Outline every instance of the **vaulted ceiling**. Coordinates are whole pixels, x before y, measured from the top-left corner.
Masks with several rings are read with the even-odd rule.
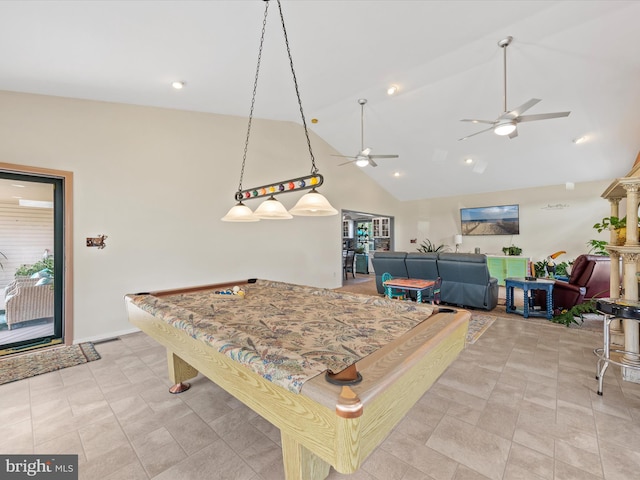
[[[379,159],[377,168],[364,167],[364,171],[400,201],[606,179],[622,176],[629,171],[640,148],[640,27],[640,1],[428,1],[282,0],[282,7],[308,127],[343,155],[355,155],[360,149],[360,98],[368,99],[364,112],[364,143],[376,153],[398,153],[399,159]],[[23,92],[244,116],[248,116],[265,3],[259,0],[201,1],[5,1],[0,2],[0,90]],[[276,1],[270,3],[255,112],[255,117],[300,122]],[[465,136],[487,127],[459,121],[464,118],[496,119],[503,111],[503,52],[497,42],[507,36],[515,37],[507,52],[507,105],[510,110],[532,98],[543,99],[526,114],[571,111],[569,117],[519,124],[519,137],[511,139],[488,132],[460,141]],[[320,167],[345,161],[330,156],[316,159]],[[386,90],[392,83],[399,87],[398,94],[388,97]],[[187,83],[179,92],[169,85],[178,79]],[[585,135],[588,139],[578,145],[572,141]],[[360,168],[350,163],[344,170]]]

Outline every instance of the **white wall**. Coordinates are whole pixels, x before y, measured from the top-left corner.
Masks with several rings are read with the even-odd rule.
[[[331,288],[341,286],[341,216],[239,224],[219,221],[234,203],[233,196],[237,189],[247,124],[245,118],[6,92],[0,92],[0,162],[72,171],[74,175],[74,333],[76,341],[106,337],[132,329],[126,318],[123,296],[128,293],[258,277]],[[304,133],[298,124],[254,119],[243,186],[247,188],[309,174],[311,169]],[[355,209],[392,215],[400,210],[399,203],[357,168],[339,167],[330,146],[311,133],[316,162],[326,181],[320,190],[337,209]],[[84,238],[107,234],[106,249],[86,248]],[[289,209],[302,193],[278,196]],[[255,209],[259,200],[246,202]]]
[[[454,249],[454,235],[461,233],[459,208],[512,204],[519,204],[520,234],[511,236],[463,236],[463,243],[459,251],[472,253],[477,246],[482,253],[503,255],[501,248],[513,244],[523,249],[522,255],[528,256],[534,261],[538,261],[557,251],[564,250],[568,252],[557,258],[557,262],[573,260],[590,249],[585,243],[591,239],[608,240],[608,232],[597,233],[592,225],[610,214],[610,203],[600,196],[609,185],[611,180],[597,182],[577,183],[574,190],[567,190],[564,184],[545,187],[444,198],[428,201],[406,202],[397,218],[396,224],[401,226],[396,233],[396,250],[414,251],[426,237],[436,244],[445,244]],[[412,238],[417,238],[417,244],[409,243]]]
[[[331,288],[341,286],[341,216],[234,224],[219,221],[231,206],[238,183],[246,130],[246,118],[4,92],[0,92],[0,162],[74,171],[74,215],[75,341],[95,339],[130,330],[122,297],[127,293],[258,277]],[[591,225],[610,213],[608,202],[599,197],[610,181],[577,184],[572,192],[560,186],[399,203],[357,168],[339,167],[332,148],[312,133],[311,138],[317,164],[326,181],[320,190],[337,208],[395,216],[395,250],[414,251],[418,245],[409,243],[413,238],[451,245],[460,228],[459,208],[516,203],[520,205],[521,235],[513,236],[464,237],[462,252],[479,247],[484,253],[501,253],[501,248],[513,243],[523,248],[523,253],[536,261],[560,249],[568,252],[557,260],[567,260],[587,251],[586,241],[592,238],[608,239],[606,233],[597,234]],[[247,188],[308,174],[311,168],[302,128],[294,123],[254,120],[243,186]],[[108,234],[106,249],[86,248],[85,237]],[[280,195],[285,207],[291,207],[302,194]],[[255,209],[259,201],[246,202]]]

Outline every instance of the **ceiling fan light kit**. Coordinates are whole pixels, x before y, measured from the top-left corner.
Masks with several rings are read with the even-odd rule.
[[[372,150],[370,147],[364,148],[364,106],[367,102],[367,99],[361,98],[357,100],[361,108],[361,147],[360,151],[356,156],[332,155],[345,158],[351,158],[351,160],[338,165],[341,166],[354,163],[359,167],[365,167],[369,165],[373,167],[377,167],[377,164],[374,159],[387,158],[398,158],[398,154],[377,154],[375,155],[371,154]]]
[[[513,40],[513,36],[508,36],[498,42],[498,46],[503,49],[503,81],[504,87],[503,92],[503,112],[495,121],[474,119],[463,119],[462,122],[481,123],[490,125],[490,127],[459,139],[461,141],[466,140],[471,137],[492,130],[496,134],[500,136],[507,136],[512,139],[518,136],[517,125],[522,122],[542,120],[569,116],[570,112],[562,112],[528,115],[521,115],[526,111],[541,101],[540,99],[532,99],[518,107],[510,111],[507,108],[507,63],[506,50]]]
[[[365,167],[369,165],[369,159],[363,156],[359,156],[361,157],[356,158],[355,163],[358,167]]]
[[[281,220],[290,219],[295,215],[306,216],[326,216],[337,215],[338,211],[332,207],[326,198],[315,190],[323,184],[323,177],[319,173],[312,150],[292,59],[283,15],[280,0],[277,1],[283,32],[297,99],[311,162],[311,175],[295,178],[246,190],[242,188],[242,184],[250,135],[261,60],[267,21],[269,4],[269,0],[265,0],[265,7],[250,111],[239,183],[235,198],[237,202],[221,220],[228,222],[254,222],[263,219]],[[311,191],[302,196],[294,207],[288,212],[282,204],[273,196],[279,194],[302,190],[311,189]],[[253,213],[250,208],[243,204],[241,200],[257,198],[269,196]]]
[[[505,121],[496,125],[494,129],[494,133],[500,136],[504,136],[509,135],[515,131],[517,127],[515,121]]]

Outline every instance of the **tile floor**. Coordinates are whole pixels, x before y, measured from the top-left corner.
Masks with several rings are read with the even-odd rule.
[[[329,479],[373,480],[580,479],[626,480],[640,477],[640,385],[620,381],[616,367],[608,370],[603,397],[596,395],[594,347],[599,346],[602,335],[512,316],[498,319],[479,341],[467,348],[356,473],[350,477],[331,471]],[[169,394],[164,350],[142,333],[97,345],[101,360],[0,387],[0,453],[78,453],[80,478],[90,480],[155,479],[215,479],[283,480],[278,430],[203,377],[195,380],[190,391],[175,396]]]

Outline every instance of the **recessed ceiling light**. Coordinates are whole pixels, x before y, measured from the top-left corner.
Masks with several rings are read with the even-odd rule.
[[[571,141],[575,144],[579,144],[584,142],[589,138],[586,136],[583,136],[576,138]]]
[[[185,82],[181,81],[175,81],[171,84],[173,88],[179,90],[184,88],[185,84]]]
[[[471,158],[466,158],[465,161],[466,164],[471,164],[473,163],[473,159]]]
[[[394,94],[398,93],[399,89],[398,85],[392,84],[394,85],[390,85],[387,90],[387,94],[391,96],[392,95],[396,95]]]
[[[400,172],[397,171],[393,173],[394,177],[400,177],[401,173],[400,175]]]

